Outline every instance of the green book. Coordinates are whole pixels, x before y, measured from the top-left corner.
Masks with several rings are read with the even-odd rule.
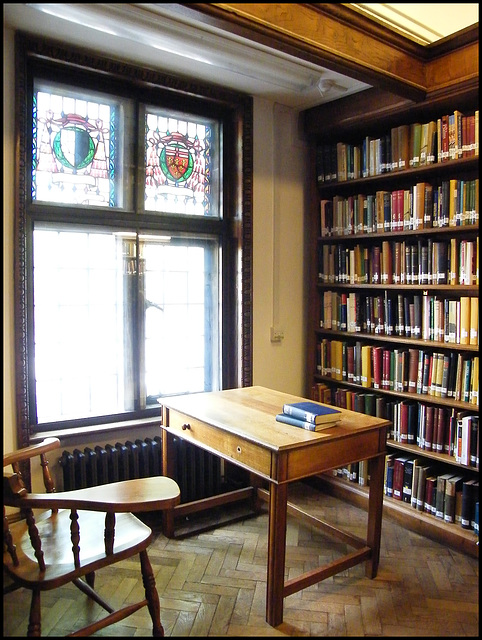
[[[420,166],[421,139],[422,129],[421,123],[412,123],[410,131],[410,159],[409,163],[411,168]]]

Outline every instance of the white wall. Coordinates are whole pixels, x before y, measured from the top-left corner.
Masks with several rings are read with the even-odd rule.
[[[254,103],[253,260],[253,384],[301,395],[305,393],[305,303],[303,243],[308,175],[306,165],[307,151],[298,134],[297,115],[289,109],[257,98]],[[4,315],[4,452],[16,449],[13,298],[14,133],[14,71],[13,32],[4,28]],[[270,327],[275,324],[284,330],[284,339],[279,343],[270,342]],[[70,439],[69,448],[77,444]],[[92,443],[80,442],[84,447]],[[111,434],[110,441],[117,436]],[[127,439],[124,432],[122,441]]]
[[[308,191],[307,149],[303,141],[299,139],[296,114],[289,109],[262,99],[254,99],[254,126],[253,235],[254,239],[253,292],[253,383],[291,393],[303,395],[305,390],[306,370],[304,353],[306,317],[304,309],[306,300],[303,266],[304,262],[304,234],[305,202]],[[284,339],[280,342],[270,342],[270,326],[280,327],[284,332]]]

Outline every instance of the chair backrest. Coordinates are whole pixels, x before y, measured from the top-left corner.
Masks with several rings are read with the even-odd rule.
[[[44,485],[47,493],[55,493],[55,487],[50,473],[48,460],[46,454],[60,446],[59,438],[51,437],[41,442],[4,455],[3,460],[4,471],[3,482],[4,516],[4,543],[15,567],[19,564],[15,547],[13,543],[6,511],[6,506],[18,506],[17,502],[19,498],[25,498],[29,492],[22,474],[22,466],[35,456],[39,456]],[[21,514],[30,523],[34,523],[33,509],[27,508]],[[40,541],[33,536],[32,545],[39,545]],[[42,560],[38,558],[40,567],[42,567]],[[9,466],[12,471],[7,471]]]

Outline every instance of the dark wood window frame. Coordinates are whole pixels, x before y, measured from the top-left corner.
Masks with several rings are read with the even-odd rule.
[[[29,287],[32,265],[31,255],[32,217],[28,209],[30,182],[29,178],[31,139],[29,128],[31,120],[32,73],[40,71],[50,73],[57,70],[61,76],[70,73],[76,84],[82,87],[82,82],[95,76],[104,83],[128,87],[130,92],[139,91],[145,96],[160,97],[175,110],[186,110],[200,103],[223,115],[227,142],[223,149],[224,178],[223,191],[223,213],[229,220],[222,268],[223,274],[223,331],[222,388],[229,388],[252,385],[252,193],[253,155],[253,102],[251,96],[171,76],[159,71],[105,58],[93,52],[70,48],[63,43],[42,40],[18,31],[16,35],[16,78],[15,82],[16,110],[15,136],[16,144],[15,173],[14,275],[16,396],[17,414],[17,443],[19,447],[28,446],[32,433],[32,422],[30,396],[32,391],[29,373],[33,362],[33,355],[29,346],[29,335],[32,331],[32,302]]]

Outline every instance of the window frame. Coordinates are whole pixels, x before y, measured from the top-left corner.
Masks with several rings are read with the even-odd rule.
[[[223,150],[222,220],[189,218],[189,231],[203,233],[209,225],[215,231],[221,223],[223,308],[222,317],[222,372],[221,389],[252,385],[252,245],[253,101],[251,96],[217,87],[175,77],[162,72],[103,57],[99,54],[73,48],[59,42],[42,40],[17,31],[15,44],[16,54],[16,159],[14,266],[17,437],[19,447],[27,446],[35,432],[35,419],[30,410],[35,391],[32,381],[33,361],[33,293],[30,286],[33,272],[32,255],[33,221],[56,222],[55,205],[31,201],[30,185],[31,149],[31,103],[34,76],[92,89],[99,80],[117,94],[129,98],[135,94],[145,104],[162,102],[162,108],[171,108],[175,112],[216,114],[223,122]],[[182,231],[186,223],[182,216],[169,216],[165,221],[158,213],[139,212],[141,196],[134,188],[132,211],[102,210],[104,223],[132,227],[132,214],[137,215],[138,229],[156,231],[171,229]],[[95,225],[98,219],[94,210],[91,219],[74,207],[63,207],[70,222]],[[137,176],[137,183],[143,184],[144,174]],[[144,167],[139,163],[139,174]]]

